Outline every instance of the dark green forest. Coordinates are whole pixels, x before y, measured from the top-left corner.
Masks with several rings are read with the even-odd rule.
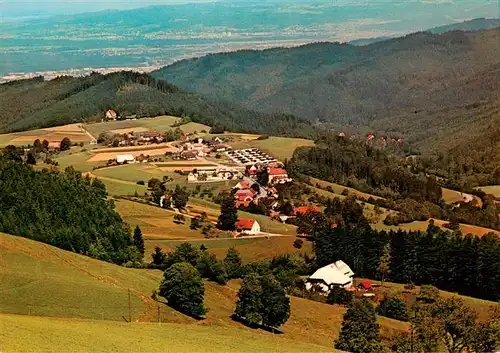
[[[296,149],[291,160],[287,162],[287,169],[291,175],[310,184],[304,176],[308,176],[352,187],[361,191],[387,198],[367,201],[382,207],[399,211],[398,216],[389,216],[385,221],[387,225],[426,220],[432,217],[447,220],[454,224],[466,223],[500,230],[500,205],[490,195],[471,189],[479,182],[496,184],[500,175],[500,168],[487,168],[488,163],[475,162],[460,155],[451,155],[437,154],[434,158],[418,156],[405,157],[402,150],[393,152],[362,141],[353,141],[340,137],[318,139],[316,147],[300,147]],[[476,207],[470,204],[448,205],[442,200],[442,185],[473,193],[482,199],[482,207]],[[316,199],[328,207],[332,203],[319,197]],[[456,164],[454,160],[465,160],[467,164]],[[457,180],[465,180],[467,177],[468,183],[459,184]],[[489,163],[498,163],[494,156]],[[475,174],[480,169],[483,174]]]
[[[177,116],[189,116],[193,121],[210,125],[220,125],[231,131],[238,131],[308,137],[314,136],[314,130],[310,124],[289,114],[277,113],[269,114],[252,111],[231,103],[209,99],[200,94],[187,92],[162,80],[156,80],[149,75],[132,72],[121,72],[104,75],[96,73],[80,78],[66,76],[47,81],[40,77],[28,80],[14,81],[0,85],[0,132],[8,132],[47,127],[85,121],[99,121],[104,118],[105,110],[112,108],[123,117],[133,115],[140,117],[155,116],[165,114]]]
[[[105,185],[97,179],[82,178],[81,173],[69,168],[63,173],[47,171],[35,171],[31,166],[0,156],[0,232],[26,237],[64,249],[110,262],[121,263],[138,260],[142,257],[133,245],[130,230],[114,209],[113,201],[108,201]]]
[[[330,211],[325,215],[318,215],[313,229],[309,232],[315,243],[316,266],[323,266],[340,259],[347,263],[353,270],[357,277],[380,278],[379,264],[385,246],[390,243],[390,271],[385,279],[399,283],[432,284],[442,289],[462,294],[496,301],[500,299],[500,240],[496,234],[488,234],[481,238],[470,235],[463,236],[460,232],[444,231],[430,223],[426,232],[380,231],[373,230],[366,222],[359,222],[354,225],[344,220],[345,227],[331,228],[331,217],[346,217],[346,211],[343,215]]]
[[[317,121],[336,130],[345,129],[352,133],[373,132],[378,135],[398,135],[413,145],[427,149],[438,147],[443,151],[467,141],[472,141],[479,145],[485,142],[484,135],[490,125],[497,126],[500,120],[500,49],[498,45],[500,28],[475,32],[452,31],[440,34],[421,32],[361,47],[337,43],[316,43],[294,48],[278,48],[261,51],[252,50],[208,55],[204,57],[181,61],[153,73],[153,77],[166,79],[182,88],[244,105],[248,108],[267,112],[280,111]]]

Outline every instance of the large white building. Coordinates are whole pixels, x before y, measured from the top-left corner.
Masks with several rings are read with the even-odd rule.
[[[310,276],[307,280],[306,285],[306,289],[311,289],[314,284],[317,284],[323,291],[327,292],[334,286],[339,286],[345,288],[352,287],[353,283],[353,279],[354,273],[347,264],[340,260],[333,263],[323,267],[319,269]]]
[[[116,158],[116,162],[119,164],[129,163],[133,163],[135,162],[135,158],[133,155],[129,154],[124,154],[122,155],[117,155]]]

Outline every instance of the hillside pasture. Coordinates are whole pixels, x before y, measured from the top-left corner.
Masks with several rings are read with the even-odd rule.
[[[135,157],[142,155],[147,156],[161,156],[167,153],[177,153],[179,149],[175,147],[168,143],[163,144],[132,147],[123,147],[100,149],[93,150],[94,154],[87,161],[92,162],[107,161],[111,159],[115,159],[117,155],[124,154],[129,154]]]
[[[413,221],[415,222],[405,223],[400,224],[397,226],[388,226],[380,222],[373,226],[378,230],[396,230],[400,229],[406,231],[418,231],[425,232],[428,226],[428,221]],[[475,235],[481,237],[488,233],[492,233],[496,234],[500,236],[500,231],[492,229],[461,223],[460,228],[462,234],[470,234]],[[443,229],[445,229],[443,225],[449,222],[442,220],[438,220],[434,219],[435,224]]]
[[[293,153],[297,147],[306,146],[313,146],[315,141],[304,139],[294,138],[276,137],[272,136],[267,139],[259,140],[255,138],[251,139],[246,139],[242,138],[241,141],[231,142],[230,143],[233,149],[258,148],[281,161],[292,158]]]
[[[482,201],[478,196],[470,194],[464,193],[454,190],[446,188],[442,188],[442,197],[445,202],[445,203],[450,204],[462,201],[464,201],[464,198],[471,198],[474,200],[476,206],[478,207],[482,207]]]
[[[149,327],[142,322],[158,322],[158,306],[160,310],[160,322],[183,324],[184,330],[216,327],[218,332],[225,332],[229,329],[238,330],[238,342],[241,335],[251,334],[260,345],[261,339],[294,340],[298,347],[304,343],[321,345],[330,351],[332,341],[338,333],[345,308],[291,297],[291,317],[283,327],[284,334],[276,335],[261,330],[249,329],[230,318],[234,310],[239,281],[231,281],[226,287],[210,282],[205,283],[205,305],[209,310],[204,320],[196,321],[173,310],[166,305],[152,300],[150,296],[153,289],[157,288],[163,275],[160,270],[130,269],[92,259],[28,239],[1,234],[2,258],[0,270],[2,299],[0,303],[0,313],[8,321],[0,320],[0,326],[4,325],[0,331],[0,348],[4,353],[8,347],[13,351],[22,347],[33,347],[34,341],[18,338],[37,334],[36,321],[43,329],[43,343],[36,348],[46,347],[61,348],[57,340],[63,340],[48,337],[58,331],[58,327],[67,327],[72,330],[61,335],[72,341],[60,343],[67,349],[66,345],[76,341],[75,330],[82,334],[94,334],[91,321],[69,320],[61,318],[95,319],[106,325],[125,325],[132,328],[135,333],[141,332],[141,327]],[[390,330],[407,330],[407,324],[379,317],[383,332]],[[110,344],[116,335],[100,326],[96,337],[105,333],[102,340]],[[123,319],[128,317],[128,295],[130,289],[132,324],[125,324]],[[182,330],[174,341],[181,342]],[[7,315],[7,314],[34,315],[39,317]],[[16,318],[26,321],[22,325],[16,322]],[[282,351],[279,344],[272,351]],[[21,334],[13,334],[14,330],[20,330]],[[31,322],[34,326],[23,328]],[[81,328],[77,322],[85,322]],[[199,337],[195,341],[199,348]],[[100,320],[118,321],[113,323]],[[43,319],[39,316],[52,317]]]
[[[161,208],[127,200],[115,200],[115,206],[116,210],[129,225],[133,228],[138,225],[141,229],[146,243],[150,240],[180,240],[205,239],[200,230],[192,230],[189,228],[190,220],[187,216],[184,224],[179,224],[174,221],[175,213]],[[153,246],[151,250],[155,248]]]
[[[155,323],[137,323],[129,324],[120,322],[38,317],[0,314],[0,350],[5,353],[12,352],[25,352],[32,351],[36,346],[36,351],[57,353],[65,351],[80,352],[90,352],[94,351],[105,352],[165,352],[165,350],[175,352],[215,352],[217,347],[224,347],[223,352],[245,352],[252,353],[257,351],[270,352],[282,351],[299,353],[307,351],[322,352],[331,351],[328,347],[298,342],[275,335],[239,328],[224,328],[216,326],[189,325],[166,323],[159,325]]]
[[[12,144],[18,146],[32,144],[37,138],[41,141],[46,140],[50,143],[59,143],[63,138],[68,137],[73,142],[81,143],[80,142],[86,143],[90,142],[90,138],[81,127],[81,124],[71,124],[50,128],[39,129],[0,135],[0,147]]]
[[[109,121],[87,124],[84,127],[97,138],[102,132],[119,133],[125,133],[133,131],[137,132],[153,131],[164,132],[173,128],[170,126],[180,121],[180,118],[172,116],[168,116],[164,115],[150,118],[131,119],[116,121]],[[114,132],[118,130],[124,132]]]
[[[482,186],[477,188],[483,191],[487,194],[490,194],[496,197],[500,198],[500,185],[493,185],[489,186]]]
[[[319,184],[322,188],[331,187],[334,193],[337,194],[341,195],[344,190],[347,190],[349,194],[354,195],[358,198],[365,199],[367,199],[371,197],[374,199],[382,199],[384,198],[378,196],[362,192],[352,188],[338,184],[329,182],[322,180],[310,177],[309,180],[313,185]]]

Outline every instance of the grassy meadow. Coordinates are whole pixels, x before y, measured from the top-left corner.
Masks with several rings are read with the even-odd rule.
[[[297,147],[306,146],[313,146],[315,141],[304,139],[294,138],[276,137],[272,136],[267,139],[263,140],[251,139],[253,140],[246,140],[242,139],[241,141],[230,143],[234,149],[251,148],[258,148],[267,153],[275,157],[279,160],[283,161],[292,157],[293,153]]]
[[[490,194],[496,197],[499,197],[500,199],[500,185],[492,185],[490,186],[482,186],[478,188],[488,194]]]
[[[140,269],[130,269],[92,259],[20,237],[0,234],[0,243],[2,247],[0,274],[1,278],[0,289],[2,296],[0,303],[0,348],[1,352],[27,350],[31,347],[36,347],[36,351],[57,351],[66,350],[70,347],[80,347],[81,351],[113,351],[133,342],[146,351],[154,350],[155,344],[148,339],[160,340],[162,326],[147,324],[143,322],[157,322],[160,307],[160,321],[178,325],[165,325],[168,330],[164,337],[172,337],[171,347],[177,347],[181,350],[193,347],[218,347],[214,342],[200,343],[197,330],[206,330],[208,336],[221,334],[229,341],[245,342],[247,338],[259,343],[260,351],[276,351],[287,350],[287,340],[293,340],[294,345],[305,348],[304,344],[319,345],[330,351],[333,339],[337,336],[345,309],[340,306],[324,304],[299,298],[291,297],[291,317],[283,327],[284,334],[276,335],[260,330],[249,329],[229,317],[233,312],[240,281],[231,281],[226,287],[210,282],[205,283],[205,305],[209,310],[204,321],[197,321],[172,310],[166,305],[152,300],[150,294],[157,287],[162,277],[161,271]],[[393,320],[379,318],[384,336],[394,331],[407,330],[408,324]],[[130,289],[132,324],[124,324],[124,318],[128,317],[128,295]],[[147,332],[155,326],[159,331]],[[267,339],[275,343],[266,346]],[[84,321],[80,319],[91,319],[99,321]],[[232,332],[228,337],[222,332]],[[187,342],[197,342],[190,347]],[[82,336],[74,335],[77,330]],[[316,351],[321,348],[310,346]],[[189,337],[184,343],[182,337]]]
[[[5,353],[12,352],[53,352],[57,353],[65,351],[78,352],[166,352],[245,352],[252,353],[258,351],[274,352],[278,351],[295,352],[303,352],[307,351],[322,352],[331,351],[328,347],[297,342],[277,336],[255,332],[246,329],[212,326],[173,324],[136,323],[130,324],[120,322],[22,316],[4,314],[0,314],[0,350]]]

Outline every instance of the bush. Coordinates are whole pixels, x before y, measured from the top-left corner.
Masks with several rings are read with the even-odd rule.
[[[344,289],[344,288],[338,286],[334,286],[330,291],[327,297],[327,303],[330,304],[339,304],[346,305],[350,303],[352,301],[353,297],[353,293]]]
[[[427,303],[434,303],[439,297],[439,289],[431,285],[423,285],[420,289],[420,291],[418,295],[417,300]]]
[[[141,180],[140,180],[135,183],[138,185],[145,185],[145,182]]]
[[[409,315],[407,306],[402,296],[398,295],[390,296],[392,295],[386,295],[381,301],[377,310],[377,314],[390,318],[402,321],[409,321]]]
[[[301,239],[296,239],[293,244],[294,247],[298,249],[301,249],[303,245],[303,240]]]
[[[258,137],[257,140],[264,140],[269,139],[269,135],[262,135]]]

